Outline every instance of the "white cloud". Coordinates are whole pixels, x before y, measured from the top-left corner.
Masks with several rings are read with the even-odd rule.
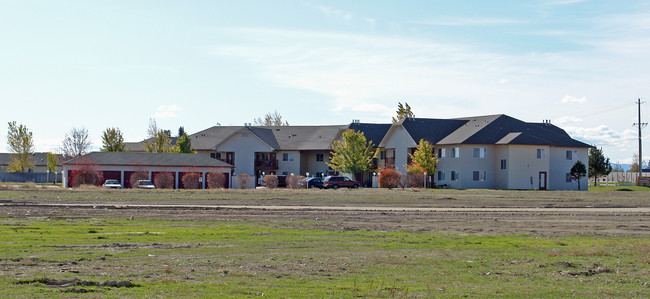
[[[584,127],[564,127],[565,131],[571,136],[589,144],[599,147],[605,146],[618,147],[625,147],[635,140],[635,131],[632,129],[626,129],[620,132],[613,129],[606,125],[598,125],[600,126],[586,128]]]
[[[521,20],[512,19],[496,18],[438,18],[440,19],[421,21],[414,21],[410,23],[414,24],[425,25],[450,26],[475,26],[494,25],[498,25],[519,24],[525,22]]]
[[[587,98],[585,97],[577,98],[572,96],[566,95],[560,101],[560,103],[564,104],[571,103],[578,103],[582,104],[587,102]]]
[[[231,42],[213,47],[213,54],[253,65],[258,76],[282,87],[310,92],[326,97],[331,105],[327,106],[338,115],[351,114],[349,118],[376,119],[372,121],[389,121],[397,102],[409,102],[418,117],[445,118],[503,113],[528,121],[553,119],[554,123],[571,125],[580,122],[581,128],[572,128],[572,136],[586,142],[604,146],[620,157],[629,157],[635,148],[627,141],[626,128],[618,119],[629,117],[624,109],[609,109],[586,114],[585,109],[608,106],[626,99],[635,100],[650,72],[650,62],[642,55],[616,55],[600,48],[568,52],[538,52],[522,54],[489,52],[485,49],[459,44],[441,43],[434,40],[385,35],[367,35],[299,30],[285,30],[262,28],[225,28],[216,32]],[[592,129],[608,122],[608,130],[598,132]],[[557,105],[549,105],[548,99],[557,99],[556,104],[564,104],[560,110]],[[381,104],[386,108],[388,116],[381,118]],[[580,97],[563,94],[565,90],[580,94]],[[618,148],[623,143],[627,148]]]
[[[575,4],[583,2],[585,2],[588,0],[555,0],[557,1],[552,1],[546,4],[549,5],[568,5]]]
[[[563,116],[565,117],[561,117],[555,120],[552,122],[558,125],[561,125],[574,123],[578,123],[583,121],[582,119],[574,116]]]
[[[381,104],[364,103],[362,104],[356,105],[351,108],[351,110],[356,111],[366,112],[370,112],[387,113],[385,112],[391,113],[391,109],[389,108],[385,105]]]
[[[324,14],[329,17],[333,17],[342,19],[347,21],[352,19],[354,15],[353,13],[337,9],[333,9],[329,7],[323,6],[319,6],[318,9]]]
[[[155,118],[175,118],[176,116],[176,112],[183,110],[175,104],[173,104],[168,106],[166,105],[160,105],[157,109],[154,115]]]

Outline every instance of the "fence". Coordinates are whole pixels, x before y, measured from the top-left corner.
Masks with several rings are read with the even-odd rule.
[[[635,185],[636,179],[638,175],[638,172],[612,172],[606,176],[600,176],[598,179],[598,186],[631,186]],[[594,185],[593,177],[589,177],[589,185],[592,186]],[[641,174],[644,177],[650,177],[650,173],[645,172]]]
[[[57,183],[62,183],[62,173],[52,173],[40,172],[37,173],[33,172],[0,172],[0,182],[23,182],[46,183],[51,183],[55,181],[55,178]]]

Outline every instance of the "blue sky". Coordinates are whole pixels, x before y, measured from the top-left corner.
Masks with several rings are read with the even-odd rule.
[[[108,127],[119,127],[129,142],[143,139],[150,118],[155,118],[159,127],[175,131],[182,125],[190,134],[214,125],[241,125],[276,109],[291,125],[344,124],[358,118],[363,122],[390,122],[399,101],[409,103],[417,117],[447,118],[504,113],[526,121],[541,122],[547,118],[579,140],[601,147],[613,162],[626,163],[637,150],[636,128],[636,98],[650,99],[650,4],[646,1],[593,1],[583,0],[507,1],[56,1],[0,0],[0,122],[15,121],[26,125],[34,134],[38,151],[55,150],[72,126],[88,128],[95,148],[101,147],[101,132]],[[650,103],[641,106],[644,122],[650,120]],[[650,159],[649,135],[645,142],[644,160]]]

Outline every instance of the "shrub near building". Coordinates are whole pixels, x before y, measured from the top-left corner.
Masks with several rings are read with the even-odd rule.
[[[154,185],[159,189],[173,189],[175,185],[175,181],[174,176],[172,173],[167,172],[163,172],[161,173],[157,173],[154,177]]]
[[[224,174],[222,173],[214,172],[216,173],[208,173],[206,179],[207,184],[209,189],[218,189],[225,188],[225,184],[226,178]]]
[[[201,188],[200,175],[199,173],[187,173],[182,176],[183,187],[186,189],[199,189]]]
[[[279,181],[277,175],[265,175],[262,180],[262,184],[267,188],[272,189],[274,189],[278,187]]]
[[[379,177],[378,181],[380,189],[381,188],[387,188],[391,189],[400,186],[401,178],[402,180],[402,175],[400,172],[393,168],[386,168],[381,171]]]
[[[136,172],[132,173],[129,180],[131,188],[137,188],[138,184],[137,184],[139,180],[147,180],[149,179],[149,175],[147,172],[141,171]]]
[[[305,177],[303,176],[293,175],[291,175],[287,177],[287,187],[291,189],[295,189],[306,188],[306,185],[301,183],[302,181]]]

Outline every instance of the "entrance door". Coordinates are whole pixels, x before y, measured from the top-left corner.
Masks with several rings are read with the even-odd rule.
[[[547,172],[539,172],[539,190],[546,190],[547,188]]]

